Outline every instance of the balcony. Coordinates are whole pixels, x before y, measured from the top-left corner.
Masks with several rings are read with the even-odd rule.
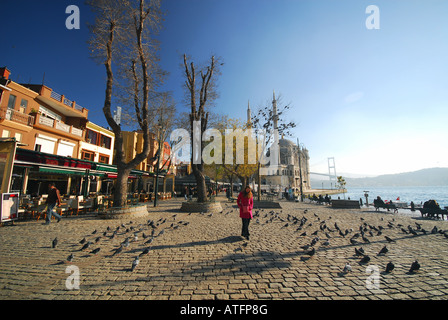
[[[66,124],[57,120],[52,119],[41,115],[40,114],[36,114],[34,125],[35,128],[43,130],[48,131],[74,139],[79,141],[82,140],[83,134],[83,130]]]
[[[74,117],[83,118],[87,119],[88,113],[88,109],[84,108],[75,102],[58,93],[47,87],[43,85],[28,85],[29,88],[40,94],[36,99],[41,101],[56,110],[60,113],[68,117]]]
[[[34,123],[34,117],[12,109],[7,108],[4,108],[0,109],[0,119],[4,119],[10,121],[16,122],[26,126],[32,126]]]

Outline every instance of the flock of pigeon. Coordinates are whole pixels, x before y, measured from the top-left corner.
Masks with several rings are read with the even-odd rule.
[[[314,256],[319,249],[315,244],[320,243],[322,247],[330,247],[330,240],[336,237],[348,239],[347,245],[355,246],[354,251],[354,256],[361,257],[359,264],[365,264],[372,260],[360,245],[370,243],[372,238],[378,241],[384,239],[389,245],[397,241],[382,233],[385,229],[394,230],[409,235],[415,236],[429,234],[441,234],[448,239],[448,230],[439,230],[436,226],[430,231],[425,230],[420,223],[416,222],[414,227],[409,224],[406,228],[393,219],[384,226],[375,226],[367,223],[361,218],[361,223],[357,229],[341,229],[337,222],[331,223],[331,215],[324,221],[315,213],[307,219],[309,210],[305,209],[301,219],[288,213],[284,219],[281,209],[279,213],[271,210],[267,213],[264,209],[254,210],[255,224],[263,226],[276,222],[282,223],[281,228],[294,228],[294,233],[299,233],[298,239],[307,239],[310,235],[312,239],[309,244],[299,246],[303,251],[303,255],[307,256],[306,260]],[[119,246],[113,249],[109,257],[119,255],[132,244],[137,243],[143,247],[140,254],[135,257],[131,264],[130,271],[134,271],[139,264],[141,256],[146,255],[150,252],[152,242],[163,235],[166,230],[174,230],[190,223],[185,221],[176,221],[177,213],[171,216],[171,223],[168,227],[169,220],[162,217],[156,221],[148,220],[146,224],[139,224],[134,227],[132,221],[120,225],[113,229],[108,226],[101,234],[96,229],[88,236],[79,241],[80,248],[76,251],[97,255],[102,248],[98,244],[106,239],[112,240],[116,237],[122,237],[123,239]],[[409,273],[415,273],[421,268],[419,263],[416,259],[410,266]],[[389,252],[389,248],[385,244],[376,255],[383,256]],[[394,270],[395,266],[391,260],[385,267],[385,272],[389,273]],[[343,275],[352,270],[351,265],[347,262],[342,271]],[[76,254],[72,252],[64,262],[69,263],[73,262]],[[51,244],[54,249],[59,243],[56,237]],[[201,215],[211,218],[214,213],[206,214],[201,211]],[[233,207],[224,214],[233,213]],[[158,228],[165,224],[163,228],[157,232]],[[88,239],[91,235],[92,239]],[[246,242],[243,246],[247,246]]]
[[[263,226],[275,222],[279,222],[282,224],[281,228],[295,228],[294,233],[299,233],[298,239],[308,239],[311,235],[311,243],[300,246],[306,258],[301,259],[306,260],[315,255],[317,251],[316,244],[320,243],[322,247],[330,247],[330,240],[336,237],[348,239],[347,246],[354,246],[354,257],[360,257],[359,264],[366,264],[372,259],[362,248],[363,244],[382,241],[386,241],[389,245],[397,241],[382,233],[386,230],[393,230],[403,234],[414,236],[429,234],[441,234],[448,239],[448,230],[439,230],[436,226],[430,231],[424,229],[420,223],[415,222],[415,226],[408,225],[406,229],[401,223],[396,223],[394,218],[384,226],[379,225],[375,226],[367,223],[364,218],[360,217],[361,223],[357,229],[341,229],[337,222],[331,223],[331,215],[326,220],[322,220],[315,212],[310,219],[306,208],[301,219],[287,212],[286,218],[278,212],[271,210],[263,214],[264,210],[256,210],[254,216],[256,223]],[[419,262],[416,259],[410,266],[408,273],[411,274],[417,272],[421,267]],[[393,271],[395,266],[391,260],[385,267],[384,273],[389,273]],[[386,244],[376,255],[381,256],[385,255],[390,251]],[[342,271],[342,274],[352,271],[351,263],[346,263]],[[385,221],[382,217],[380,221]]]
[[[134,227],[132,220],[127,223],[119,225],[114,229],[109,226],[102,233],[95,229],[92,233],[79,241],[80,248],[71,253],[62,263],[70,263],[74,262],[76,252],[82,252],[88,255],[97,255],[101,250],[100,243],[106,240],[119,239],[124,239],[120,243],[118,247],[114,248],[107,257],[113,257],[120,254],[132,244],[133,248],[137,245],[143,246],[140,254],[135,257],[131,264],[129,271],[134,271],[140,263],[140,257],[149,254],[151,249],[151,245],[155,239],[161,237],[165,232],[165,230],[175,230],[180,227],[188,225],[190,222],[182,221],[175,222],[177,214],[173,214],[169,222],[167,218],[161,218],[156,221],[149,219],[146,224],[139,224]],[[56,248],[59,242],[56,236],[52,241],[52,248]],[[156,231],[159,227],[163,227],[160,231]],[[167,225],[171,220],[171,225]]]

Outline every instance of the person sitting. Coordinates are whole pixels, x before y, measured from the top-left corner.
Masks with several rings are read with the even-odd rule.
[[[424,203],[423,208],[435,209],[439,209],[439,210],[441,209],[439,205],[436,200],[429,200]]]

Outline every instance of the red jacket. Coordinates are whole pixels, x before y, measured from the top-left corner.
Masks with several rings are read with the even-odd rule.
[[[253,218],[252,212],[253,206],[253,197],[249,198],[248,198],[244,196],[244,192],[240,192],[237,199],[237,203],[240,210],[240,218]],[[247,211],[242,209],[244,208],[248,209]]]

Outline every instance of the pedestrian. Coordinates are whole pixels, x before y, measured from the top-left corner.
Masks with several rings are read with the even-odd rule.
[[[187,186],[184,188],[184,196],[185,200],[188,200],[189,190]]]
[[[53,211],[57,204],[59,206],[61,202],[60,191],[56,188],[54,183],[50,183],[49,186],[49,191],[48,196],[46,200],[47,207],[47,211],[46,224],[50,224],[51,218],[53,214],[57,218],[57,222],[60,222],[61,218],[61,217],[58,213],[54,212]]]
[[[240,210],[240,218],[242,218],[242,236],[249,240],[249,225],[250,221],[253,217],[252,213],[253,205],[253,195],[250,186],[246,186],[244,190],[240,192],[237,199],[237,203]]]

